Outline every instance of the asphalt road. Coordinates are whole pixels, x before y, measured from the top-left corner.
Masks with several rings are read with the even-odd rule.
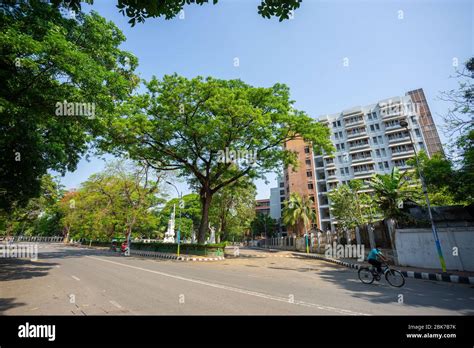
[[[284,252],[271,253],[265,251],[241,250],[241,257],[217,262],[185,262],[120,256],[104,250],[79,249],[58,244],[40,244],[38,261],[11,259],[0,259],[0,315],[119,315],[123,314],[140,315],[230,315],[235,314],[292,315],[474,315],[474,286],[413,279],[407,279],[404,287],[400,289],[391,287],[383,280],[372,285],[364,285],[359,281],[355,270],[318,260],[284,257],[291,254]],[[268,256],[257,258],[250,255]]]

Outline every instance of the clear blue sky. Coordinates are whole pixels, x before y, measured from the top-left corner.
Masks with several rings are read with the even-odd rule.
[[[262,18],[257,13],[258,0],[220,0],[217,5],[186,6],[184,19],[151,19],[132,28],[115,7],[116,1],[95,1],[93,9],[106,18],[113,21],[124,33],[127,39],[122,48],[135,54],[139,60],[138,73],[147,80],[153,75],[159,76],[175,73],[188,77],[200,75],[227,79],[239,78],[254,86],[270,86],[278,81],[289,86],[297,108],[315,117],[359,105],[369,104],[381,99],[403,94],[410,89],[423,88],[439,129],[442,123],[441,117],[450,105],[437,100],[439,92],[457,87],[456,80],[449,77],[454,75],[453,59],[457,58],[460,65],[474,54],[474,6],[471,0],[447,0],[443,1],[411,0],[400,1],[380,0],[304,0],[300,8],[295,11],[294,19],[282,22]],[[81,161],[76,172],[67,174],[61,181],[68,188],[76,187],[90,175],[102,169],[103,161],[94,158],[91,162]],[[269,175],[270,184],[258,181],[258,198],[269,198],[269,188],[275,186],[275,175]],[[342,66],[344,57],[349,58],[349,67]],[[240,63],[240,67],[233,67],[236,56]],[[186,185],[180,184],[181,189],[187,190]]]

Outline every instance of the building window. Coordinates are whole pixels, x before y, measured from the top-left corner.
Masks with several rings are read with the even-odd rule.
[[[385,168],[387,168],[388,170],[389,166],[389,165],[387,161],[385,161],[384,164]]]
[[[376,156],[379,157],[380,157],[380,150],[378,149],[376,149]]]
[[[377,137],[373,137],[372,140],[373,138],[373,143],[376,144],[378,144],[377,139]]]
[[[313,190],[314,186],[313,187],[313,183],[308,183],[308,189]]]
[[[340,127],[341,127],[341,122],[339,119],[337,122],[337,126]]]
[[[342,150],[343,149],[344,150],[345,149],[345,145],[346,144],[342,143],[340,145]]]
[[[334,120],[333,124],[333,128],[336,128],[337,126],[336,122]]]
[[[374,125],[370,125],[370,129],[373,133],[375,130]]]
[[[335,139],[338,139],[339,137],[338,132],[335,132],[334,135]]]
[[[310,153],[310,151],[309,147],[306,146],[304,149],[304,151],[306,154]]]
[[[380,170],[383,170],[383,164],[384,163],[380,162],[378,164]]]
[[[340,150],[340,145],[338,144],[336,144],[336,148],[339,152]]]
[[[311,165],[311,160],[310,159],[306,159],[306,161],[305,161],[307,165]]]
[[[373,119],[377,119],[377,115],[376,112],[374,112],[372,113]]]
[[[285,201],[285,197],[280,197],[280,202],[284,202]]]
[[[372,120],[372,114],[368,113],[370,114],[367,114],[367,116],[368,120]]]
[[[280,190],[280,196],[284,196],[285,195],[285,191],[284,190]]]
[[[307,177],[312,177],[312,172],[311,171],[307,171],[307,173],[306,171]]]
[[[415,133],[417,137],[421,137],[421,134],[418,128],[416,128],[415,131]]]
[[[423,142],[419,142],[419,147],[421,150],[425,150],[425,146]]]
[[[385,143],[383,141],[383,137],[382,136],[378,136],[378,140],[380,144],[381,144]]]
[[[339,137],[342,138],[343,138],[343,133],[341,130],[339,133]]]
[[[375,123],[375,128],[376,130],[380,130],[380,127],[378,123],[376,125]]]
[[[381,150],[382,151],[382,155],[385,156],[386,156],[386,151],[383,147]]]

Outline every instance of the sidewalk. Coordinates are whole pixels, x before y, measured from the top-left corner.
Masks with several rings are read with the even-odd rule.
[[[421,279],[446,282],[468,284],[474,284],[474,272],[454,271],[449,271],[445,274],[441,273],[439,269],[413,268],[415,267],[396,266],[395,268],[401,271],[404,276],[408,278]],[[310,253],[309,254],[302,252],[291,251],[276,249],[253,247],[255,249],[271,251],[282,251],[289,252],[293,255],[301,257],[317,259],[334,263],[351,268],[358,269],[362,266],[367,266],[368,262],[360,262],[355,259],[343,258],[337,259],[325,257],[324,254]]]

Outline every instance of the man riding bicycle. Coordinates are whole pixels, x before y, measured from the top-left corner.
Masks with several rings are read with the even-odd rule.
[[[382,267],[381,269],[382,264],[378,259],[380,258],[382,261],[387,262],[387,260],[378,247],[377,246],[371,250],[368,255],[368,263],[374,266],[379,274],[382,273]]]

